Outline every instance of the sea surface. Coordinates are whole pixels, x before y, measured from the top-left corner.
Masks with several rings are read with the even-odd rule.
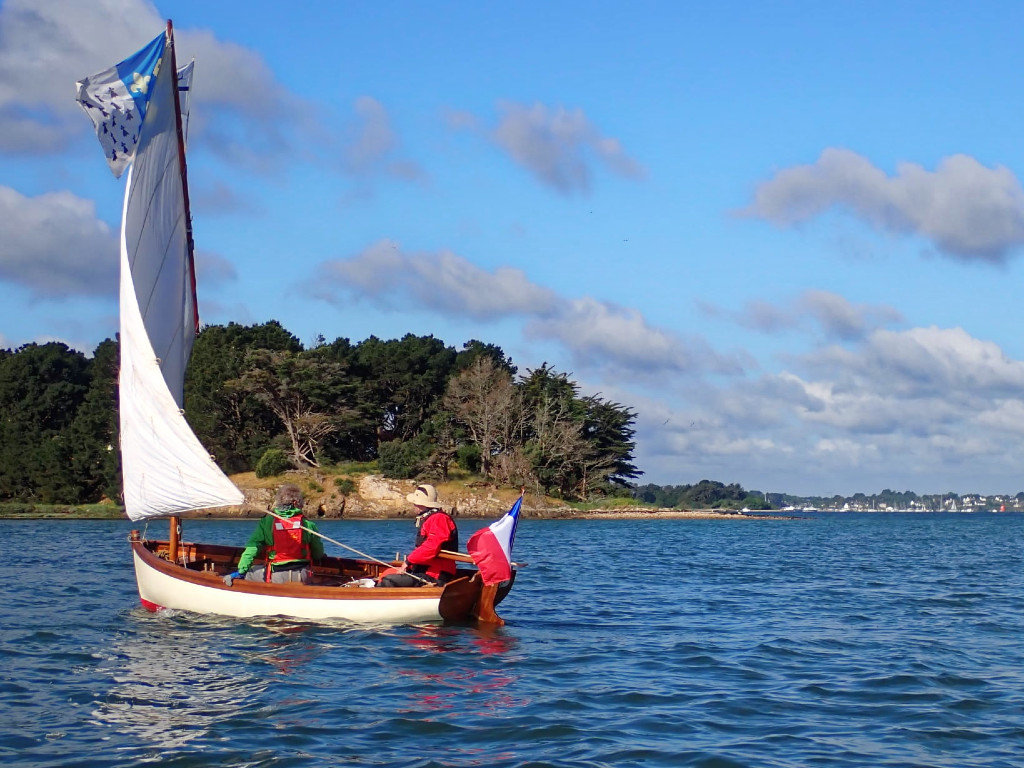
[[[1020,514],[819,514],[791,520],[521,520],[514,557],[528,562],[499,612],[508,624],[489,633],[469,627],[324,625],[277,618],[240,621],[140,609],[130,562],[127,521],[0,521],[0,762],[6,766],[624,766],[780,767],[829,766],[988,768],[1024,767],[1024,515]],[[384,559],[409,550],[410,521],[325,521],[319,526],[327,535]],[[254,521],[185,521],[185,539],[242,544]],[[166,522],[151,523],[149,535],[166,536]],[[463,521],[462,540],[481,523]]]

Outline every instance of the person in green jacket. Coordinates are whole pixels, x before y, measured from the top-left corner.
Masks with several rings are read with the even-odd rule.
[[[239,561],[237,570],[224,577],[224,582],[229,588],[237,577],[250,581],[268,581],[272,583],[308,582],[311,562],[319,561],[324,555],[323,541],[316,533],[315,523],[304,518],[302,512],[304,501],[301,490],[294,484],[284,484],[277,492],[272,508],[277,517],[269,514],[260,520],[255,531],[249,539]],[[253,565],[253,561],[266,554],[268,566]],[[267,567],[271,570],[268,579]]]

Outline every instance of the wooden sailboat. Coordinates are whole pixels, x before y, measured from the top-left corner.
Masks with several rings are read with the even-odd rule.
[[[140,598],[147,610],[174,609],[236,617],[284,615],[303,619],[393,623],[472,620],[502,624],[494,609],[515,582],[514,568],[501,583],[486,583],[477,569],[465,567],[447,585],[410,588],[367,588],[389,564],[380,561],[328,557],[313,567],[309,584],[276,584],[237,580],[229,588],[222,577],[235,569],[243,548],[182,542],[180,514],[192,510],[241,505],[244,497],[216,465],[186,422],[182,408],[185,371],[198,326],[193,249],[177,67],[170,21],[164,34],[117,67],[79,82],[79,100],[94,122],[115,176],[128,169],[121,233],[120,321],[120,442],[125,510],[133,522],[169,516],[171,533],[167,541],[147,540],[133,530],[130,542]],[[116,126],[123,133],[113,145],[108,138]],[[468,556],[452,553],[453,560],[471,561]]]

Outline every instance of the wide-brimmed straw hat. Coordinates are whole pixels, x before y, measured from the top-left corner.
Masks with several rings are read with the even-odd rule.
[[[427,484],[422,484],[417,487],[415,491],[407,495],[407,501],[415,505],[430,508],[441,508],[442,504],[438,500],[437,490],[433,485]]]

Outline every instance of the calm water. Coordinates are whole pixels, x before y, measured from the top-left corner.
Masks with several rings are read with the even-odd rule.
[[[0,521],[3,609],[0,613],[0,761],[13,766],[699,766],[904,766],[1018,768],[1024,764],[1024,514],[824,516],[794,521],[522,521],[515,556],[530,563],[500,610],[509,625],[489,635],[470,628],[322,626],[281,620],[236,621],[147,613],[139,608],[123,522]],[[326,534],[386,558],[408,549],[410,522],[333,521],[321,525]],[[252,521],[187,522],[185,538],[242,543]],[[463,539],[477,524],[463,523]]]

